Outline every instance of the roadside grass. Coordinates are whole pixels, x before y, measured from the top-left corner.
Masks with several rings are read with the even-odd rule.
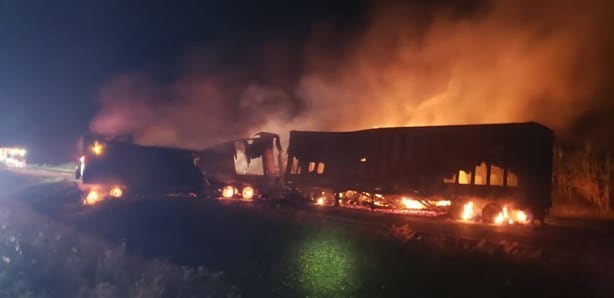
[[[238,291],[227,283],[238,285],[246,296],[259,297],[531,297],[539,296],[552,297],[594,296],[592,276],[582,269],[563,262],[554,264],[539,257],[518,257],[498,250],[492,254],[479,249],[466,249],[448,245],[446,241],[430,242],[407,242],[398,237],[343,227],[304,216],[279,215],[274,208],[265,212],[255,212],[249,204],[224,206],[216,202],[199,200],[154,198],[136,201],[110,201],[83,210],[78,203],[78,194],[71,182],[57,181],[32,186],[20,191],[14,198],[28,210],[35,210],[34,215],[14,212],[20,208],[6,206],[0,220],[8,226],[0,232],[1,253],[10,258],[12,271],[0,275],[8,277],[6,285],[24,285],[12,290],[14,294],[65,297],[192,297],[237,295]],[[11,237],[19,238],[20,256]],[[204,263],[210,270],[198,269]],[[22,257],[27,254],[37,262]],[[398,234],[412,233],[406,229]]]
[[[180,266],[163,259],[150,259],[128,252],[125,244],[105,241],[82,232],[78,229],[64,224],[49,216],[42,214],[25,203],[37,203],[42,210],[55,204],[66,206],[74,194],[69,182],[61,181],[30,181],[21,177],[3,177],[4,184],[16,186],[21,183],[29,185],[17,192],[15,200],[7,199],[5,193],[0,204],[0,297],[237,297],[241,295],[238,289],[225,282],[222,275],[199,266]],[[63,195],[67,195],[63,201],[53,200]],[[57,212],[64,209],[58,207]]]

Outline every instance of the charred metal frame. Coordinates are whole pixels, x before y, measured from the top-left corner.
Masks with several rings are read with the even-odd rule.
[[[513,200],[522,208],[530,209],[536,218],[542,219],[551,204],[552,152],[554,139],[553,132],[546,127],[534,122],[523,123],[444,126],[384,128],[347,132],[291,131],[287,157],[286,181],[289,186],[297,188],[327,188],[339,193],[348,189],[372,193],[412,194],[424,197],[441,196],[454,202],[473,197],[495,200]],[[503,185],[494,185],[490,182],[492,165],[503,169]],[[476,185],[476,166],[486,165],[486,177],[481,177],[483,185]],[[466,184],[459,184],[459,174],[461,170],[472,174]],[[445,183],[443,178],[453,178]],[[512,175],[518,180],[512,183]]]
[[[210,180],[225,185],[235,185],[242,186],[249,185],[257,188],[258,192],[269,195],[279,190],[283,176],[283,163],[281,157],[282,150],[278,134],[260,132],[253,137],[229,141],[210,147],[198,153],[198,164],[204,176]],[[262,163],[261,174],[237,173],[235,166],[235,161],[240,154],[248,163],[254,159],[261,158]]]

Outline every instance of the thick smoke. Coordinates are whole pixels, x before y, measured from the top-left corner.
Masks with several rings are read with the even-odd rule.
[[[287,47],[265,47],[260,59],[247,71],[245,67],[202,64],[213,59],[209,52],[188,56],[181,76],[169,83],[161,83],[142,73],[120,75],[103,86],[100,94],[101,110],[90,125],[93,132],[107,134],[134,134],[140,143],[199,148],[224,140],[248,136],[262,130],[284,133],[292,129],[347,130],[389,126],[453,124],[523,121],[539,121],[561,132],[599,107],[610,96],[614,47],[611,31],[614,26],[614,7],[610,1],[489,1],[462,8],[449,5],[421,6],[390,4],[377,6],[355,30],[338,30],[329,23],[315,24],[312,35],[300,51],[289,51]]]

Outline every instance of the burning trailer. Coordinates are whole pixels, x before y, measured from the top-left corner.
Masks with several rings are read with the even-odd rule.
[[[231,199],[252,200],[258,198],[264,198],[277,197],[283,186],[281,179],[283,171],[282,151],[279,136],[271,133],[261,132],[250,138],[229,141],[211,147],[199,152],[198,165],[210,187],[207,195],[224,199]]]
[[[532,219],[543,220],[547,211],[551,206],[551,190],[553,131],[537,123],[524,123],[417,127],[382,128],[348,132],[291,131],[287,154],[287,170],[285,178],[288,187],[295,193],[318,205],[327,205],[354,208],[361,208],[385,212],[433,215],[448,214],[455,218],[467,221],[481,220],[492,223],[526,223]]]
[[[109,139],[99,136],[84,136],[81,146],[82,154],[79,159],[75,173],[75,178],[83,181],[80,185],[84,194],[83,205],[92,205],[109,198],[136,197],[150,195],[182,195],[197,196],[203,191],[205,184],[202,176],[196,164],[197,152],[179,149],[137,145],[130,142]]]
[[[421,215],[447,215],[465,221],[482,221],[492,223],[527,223],[533,219],[542,220],[551,205],[551,188],[553,131],[537,123],[526,123],[384,128],[347,132],[291,131],[287,155],[283,151],[277,134],[261,133],[252,138],[229,141],[199,152],[199,166],[207,180],[212,183],[213,195],[220,198],[249,200],[260,197],[276,197],[297,198],[311,204],[334,206],[390,213]]]

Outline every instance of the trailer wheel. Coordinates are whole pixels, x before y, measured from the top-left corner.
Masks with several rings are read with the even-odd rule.
[[[498,204],[494,203],[488,203],[482,210],[482,221],[486,223],[493,223],[498,214],[502,212],[502,209]]]

